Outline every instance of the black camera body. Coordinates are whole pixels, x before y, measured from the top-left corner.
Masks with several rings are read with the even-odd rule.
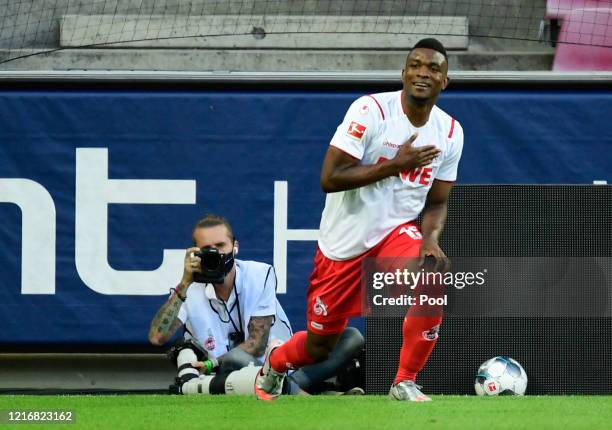
[[[201,259],[201,273],[195,272],[193,274],[193,278],[195,282],[204,283],[213,283],[218,284],[223,283],[225,277],[231,270],[234,264],[234,256],[233,252],[225,254],[220,252],[215,248],[203,248],[193,254]]]

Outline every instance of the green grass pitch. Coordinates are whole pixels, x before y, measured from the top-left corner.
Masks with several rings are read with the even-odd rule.
[[[230,430],[247,429],[252,430],[331,429],[336,430],[423,429],[612,429],[612,396],[537,396],[482,398],[473,396],[434,396],[434,401],[429,403],[392,402],[383,396],[349,396],[345,397],[313,396],[285,396],[275,402],[261,402],[251,397],[231,396],[106,395],[86,396],[42,396],[0,395],[0,410],[70,409],[75,411],[77,421],[73,424],[18,424],[0,424],[0,428],[33,429],[50,428],[122,430],[127,429],[164,429],[173,430],[200,429]]]

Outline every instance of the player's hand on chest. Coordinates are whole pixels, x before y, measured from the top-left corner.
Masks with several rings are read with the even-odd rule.
[[[442,161],[444,150],[444,141],[437,136],[434,130],[420,130],[415,140],[410,143],[410,138],[415,131],[407,127],[400,129],[390,127],[384,130],[369,142],[369,147],[366,152],[367,158],[366,162],[374,164],[393,159],[399,154],[402,159],[410,160],[415,163],[414,156],[427,161],[415,166],[408,165],[398,173],[394,186],[402,188],[419,188],[424,187],[429,188]],[[406,147],[402,148],[402,146],[410,145],[410,148]],[[434,158],[433,153],[437,154]],[[426,147],[430,148],[425,151]]]

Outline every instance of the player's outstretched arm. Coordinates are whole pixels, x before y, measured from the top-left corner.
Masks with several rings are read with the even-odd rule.
[[[400,171],[412,169],[430,164],[439,154],[439,150],[433,145],[415,148],[411,145],[417,137],[416,133],[402,145],[393,159],[370,165],[362,165],[358,159],[352,157],[334,146],[329,147],[324,160],[321,175],[321,186],[324,192],[329,193],[350,190],[371,184],[388,177],[398,175]]]
[[[447,216],[447,209],[448,201],[453,183],[435,179],[428,194],[426,204],[423,213],[421,228],[423,236],[423,241],[420,254],[422,264],[426,256],[433,256],[436,260],[436,270],[449,270],[450,263],[447,257],[438,245],[440,237],[444,227]]]

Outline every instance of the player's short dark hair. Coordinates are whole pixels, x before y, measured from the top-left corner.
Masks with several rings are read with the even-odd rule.
[[[426,48],[434,50],[441,53],[445,58],[448,62],[448,58],[446,50],[442,43],[438,40],[434,38],[425,38],[418,41],[412,48],[410,52],[415,49],[420,48]]]
[[[199,228],[206,228],[218,226],[223,225],[227,228],[230,239],[233,242],[235,238],[234,235],[233,230],[228,220],[224,217],[214,214],[206,214],[204,217],[197,221],[193,229],[194,231]]]

